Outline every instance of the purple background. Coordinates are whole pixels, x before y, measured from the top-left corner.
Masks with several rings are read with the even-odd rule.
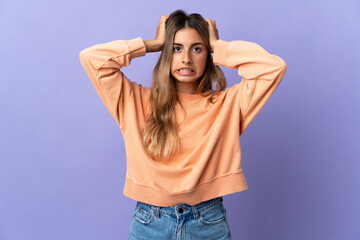
[[[124,141],[120,130],[102,103],[81,65],[78,55],[81,50],[92,45],[119,39],[141,38],[148,40],[154,37],[160,17],[182,7],[189,13],[199,12],[206,18],[215,19],[221,39],[254,41],[286,61],[288,69],[284,79],[274,94],[241,138],[243,168],[249,186],[248,190],[223,197],[234,239],[257,240],[301,240],[305,239],[348,240],[360,240],[360,127],[359,95],[360,85],[360,2],[356,0],[320,1],[180,1],[84,1],[16,1],[2,0],[0,4],[0,185],[0,240],[99,240],[127,239],[135,202],[122,194],[126,169]],[[153,53],[133,61],[131,66],[123,71],[131,79],[148,87],[151,82],[151,73],[159,54]],[[223,68],[230,87],[240,80],[236,71]]]

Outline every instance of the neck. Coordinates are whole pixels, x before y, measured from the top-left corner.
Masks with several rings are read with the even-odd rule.
[[[198,94],[197,89],[198,85],[197,82],[192,83],[188,83],[178,82],[177,80],[176,85],[176,91],[181,93],[190,94]]]

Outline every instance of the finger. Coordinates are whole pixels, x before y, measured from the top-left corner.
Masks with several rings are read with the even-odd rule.
[[[161,16],[159,23],[165,22],[164,21],[166,15],[162,15],[164,16]]]
[[[216,28],[216,25],[215,20],[210,19],[206,19],[207,22],[209,26],[211,26],[215,28]]]
[[[161,17],[161,21],[166,21],[168,19],[169,15],[164,15]]]

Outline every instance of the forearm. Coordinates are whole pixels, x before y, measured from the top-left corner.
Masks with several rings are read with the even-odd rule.
[[[214,64],[231,68],[238,69],[241,76],[247,79],[252,79],[275,80],[279,74],[279,72],[283,71],[286,67],[286,63],[279,57],[266,51],[266,50],[259,45],[253,42],[243,41],[236,41],[228,42],[221,40],[216,40],[214,48]]]
[[[144,41],[145,46],[146,48],[146,50],[147,54],[149,52],[157,52],[162,50],[163,46],[163,44],[157,40],[146,40],[148,41]]]
[[[104,69],[113,68],[115,72],[123,66],[128,66],[133,58],[139,57],[145,55],[145,47],[142,40],[139,36],[139,38],[128,40],[117,40],[101,44],[97,44],[87,48],[81,51],[79,56],[82,63],[86,71],[89,68],[96,71],[102,68]],[[94,74],[97,75],[97,73]]]

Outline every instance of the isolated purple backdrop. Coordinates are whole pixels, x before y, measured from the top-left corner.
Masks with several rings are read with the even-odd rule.
[[[243,166],[249,189],[223,198],[234,239],[255,240],[301,240],[305,239],[348,240],[360,239],[360,169],[359,107],[360,73],[360,2],[355,0],[337,1],[190,1],[69,1],[4,1],[0,3],[0,202],[0,240],[18,240],[127,239],[135,202],[122,194],[126,168],[124,143],[120,130],[102,103],[81,65],[78,56],[81,50],[92,45],[119,39],[131,39],[139,36],[146,40],[153,38],[160,16],[181,8],[190,13],[199,12],[206,18],[215,19],[222,40],[244,40],[256,42],[270,52],[280,56],[287,62],[288,69],[284,79],[274,94],[241,138]],[[151,83],[151,73],[159,54],[155,53],[133,61],[131,66],[124,70],[130,79],[149,87]],[[236,71],[223,68],[230,87],[240,80]]]

